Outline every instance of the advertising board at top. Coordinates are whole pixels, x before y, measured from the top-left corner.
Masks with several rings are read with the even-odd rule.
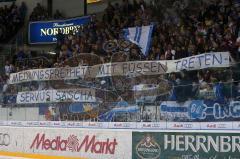
[[[57,37],[56,37],[59,31],[60,30],[64,35],[69,34],[72,30],[73,34],[74,34],[78,32],[79,28],[80,28],[84,25],[88,24],[91,20],[91,17],[89,16],[83,16],[85,17],[80,17],[69,19],[53,21],[44,21],[30,22],[29,25],[29,34],[28,32],[29,42],[31,44],[47,44],[56,43],[57,41]]]

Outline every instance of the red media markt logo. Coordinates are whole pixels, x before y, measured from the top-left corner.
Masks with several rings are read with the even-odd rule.
[[[62,139],[62,137],[61,136],[57,136],[53,139],[48,139],[45,134],[42,134],[42,135],[38,133],[34,139],[29,149],[53,150],[51,151],[63,151],[80,152],[81,150],[85,152],[99,154],[115,154],[116,147],[118,144],[115,138],[112,141],[108,138],[104,141],[97,140],[95,135],[91,136],[87,135],[81,140],[76,136],[75,135],[71,135],[66,139]]]

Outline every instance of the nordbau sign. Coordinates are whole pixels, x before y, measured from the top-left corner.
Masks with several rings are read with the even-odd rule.
[[[28,32],[29,42],[31,44],[43,44],[56,43],[57,41],[56,35],[57,35],[59,31],[66,35],[70,33],[71,32],[74,34],[78,32],[79,28],[80,28],[84,25],[89,23],[91,19],[89,16],[84,16],[86,17],[81,17],[70,19],[63,20],[57,21],[44,21],[30,22],[29,25],[29,34]]]
[[[239,158],[240,150],[240,135],[232,133],[196,133],[174,132],[133,132],[132,139],[132,155],[134,159],[154,159],[165,158],[169,159],[182,158],[196,158],[207,159],[211,158],[222,159],[235,158]]]

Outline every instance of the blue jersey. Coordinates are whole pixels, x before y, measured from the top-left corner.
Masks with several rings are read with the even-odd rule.
[[[215,84],[213,88],[216,100],[219,101],[224,101],[224,92],[223,91],[224,87],[222,83],[219,83]]]

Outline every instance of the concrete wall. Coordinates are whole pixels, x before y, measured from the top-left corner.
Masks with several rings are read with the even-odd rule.
[[[84,15],[84,0],[68,0],[70,1],[62,0],[53,0],[53,14],[57,9],[64,13],[65,16],[68,17],[73,17],[80,16]],[[104,0],[101,2],[90,4],[88,4],[88,14],[98,13],[103,11],[106,9],[108,2],[108,0]],[[119,2],[117,3],[121,3],[121,0],[111,0],[112,3]]]
[[[16,0],[16,5],[20,6],[22,2],[25,2],[28,8],[28,12],[27,15],[29,16],[37,4],[38,3],[43,4],[41,5],[47,6],[47,0]],[[6,5],[9,6],[13,3],[11,2],[1,2],[0,5],[0,7],[2,7]]]
[[[67,0],[69,1],[63,0],[53,0],[53,14],[57,9],[64,13],[65,16],[68,17],[73,17],[80,16],[84,15],[84,0]],[[90,4],[88,4],[88,14],[99,13],[104,11],[107,7],[109,1],[114,4],[114,3],[118,3],[121,4],[122,0],[104,0],[101,2]],[[151,2],[149,1],[151,0],[146,0],[147,3]],[[48,0],[43,0],[43,2],[46,1]]]
[[[53,0],[53,12],[54,14],[57,9],[64,13],[65,16],[67,17],[71,17],[82,16],[84,13],[84,0]],[[88,13],[91,14],[95,13],[99,13],[105,10],[109,1],[114,4],[114,3],[118,3],[121,4],[122,0],[104,0],[101,2],[90,4],[88,4]],[[47,7],[47,0],[16,0],[16,4],[20,6],[22,2],[25,2],[28,8],[28,11],[27,16],[29,16],[38,3],[39,3],[45,7]],[[11,5],[11,2],[2,2],[1,4],[0,2],[0,7],[6,5]],[[149,1],[151,0],[146,0],[147,3],[151,2]]]
[[[84,0],[53,0],[53,12],[54,14],[57,9],[60,10],[66,17],[70,17],[83,16],[84,14]],[[45,7],[47,7],[47,0],[16,0],[16,5],[21,5],[22,2],[25,2],[28,8],[28,11],[27,16],[30,16],[31,13],[38,3],[39,3]],[[103,0],[102,2],[91,4],[88,5],[88,10],[89,14],[102,12],[107,6],[108,0]],[[2,7],[5,5],[10,5],[13,3],[11,2],[2,2],[1,4],[0,2],[0,7]],[[111,0],[111,2],[121,2],[121,0]]]
[[[28,8],[27,17],[30,16],[30,15],[35,7],[36,7],[37,3],[39,3],[46,7],[47,5],[47,0],[16,0],[16,4],[19,5],[21,5],[22,2],[25,2]]]
[[[98,13],[102,12],[106,9],[108,4],[108,0],[103,0],[103,2],[96,3],[90,4],[88,6],[88,14]],[[114,3],[118,3],[121,4],[122,0],[110,0],[110,2],[114,4]]]
[[[0,7],[4,7],[5,5],[9,6],[13,3],[11,2],[1,2],[0,5]]]
[[[84,13],[84,1],[82,0],[53,0],[53,15],[57,9],[61,11],[66,17],[71,17],[82,16]]]

